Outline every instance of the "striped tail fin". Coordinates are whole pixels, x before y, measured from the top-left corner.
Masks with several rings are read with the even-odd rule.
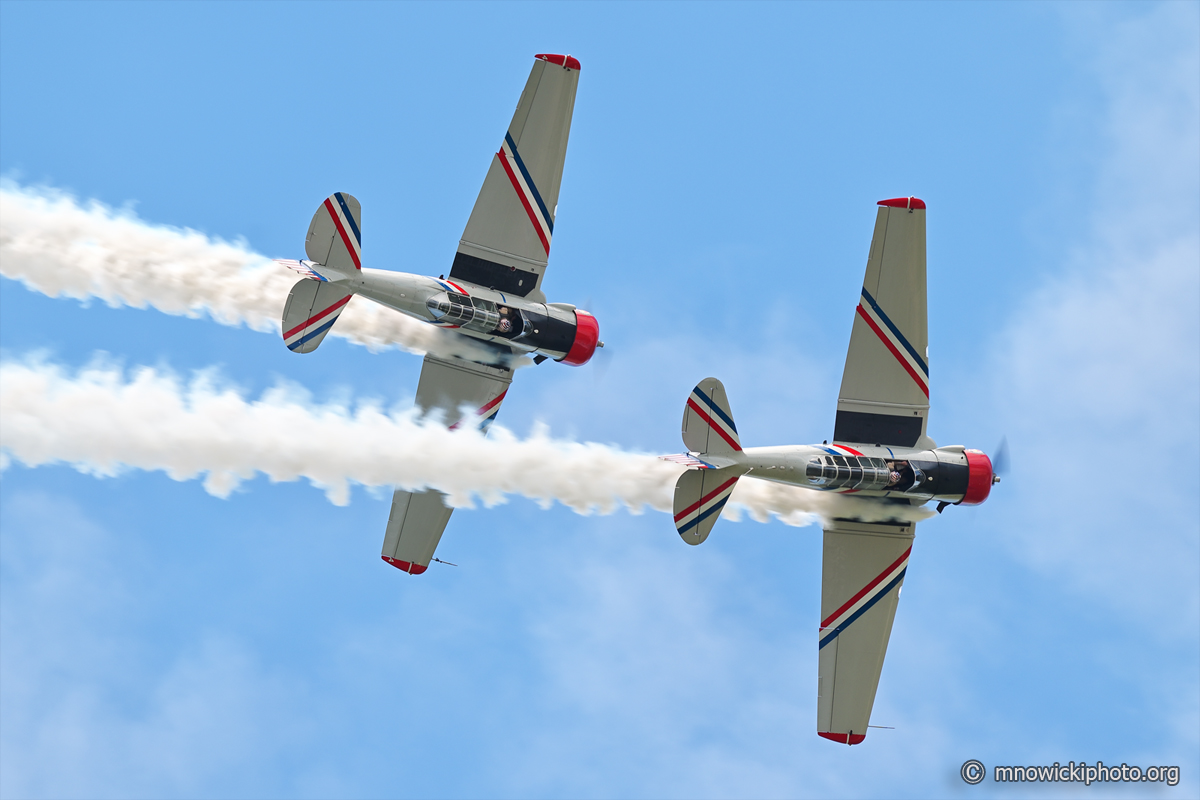
[[[740,456],[742,449],[738,433],[732,417],[728,400],[723,384],[717,378],[706,378],[693,389],[685,407],[682,426],[684,444],[690,452],[720,456]]]
[[[697,545],[705,541],[732,493],[740,476],[745,473],[745,469],[738,466],[716,469],[688,470],[681,475],[675,487],[673,507],[675,524],[680,535],[687,544]]]
[[[683,440],[689,456],[667,457],[690,468],[678,479],[675,489],[673,507],[675,523],[680,535],[687,544],[697,545],[705,541],[746,468],[739,464],[742,448],[724,387],[717,378],[706,378],[695,387],[689,396],[685,407],[682,425]]]
[[[294,352],[307,353],[317,348],[351,298],[352,293],[338,284],[304,278],[295,284],[286,302],[282,320],[282,333],[286,346]]]

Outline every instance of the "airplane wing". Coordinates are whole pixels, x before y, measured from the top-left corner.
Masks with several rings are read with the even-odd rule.
[[[915,523],[873,524],[838,520],[824,530],[820,629],[819,634],[818,735],[850,746],[864,741],[913,540]]]
[[[570,56],[539,54],[500,148],[492,162],[464,232],[450,272],[451,278],[544,302],[540,284],[547,265],[580,68],[579,62]]]
[[[929,405],[925,207],[924,202],[913,197],[880,201],[864,282],[855,316],[839,396],[833,441],[839,442],[915,447],[925,437]],[[933,446],[931,440],[918,446]]]
[[[424,414],[437,410],[443,411],[446,424],[453,429],[466,424],[475,424],[485,429],[496,417],[512,379],[512,370],[454,358],[445,359],[426,354],[415,400]],[[432,559],[453,510],[444,501],[445,494],[431,489],[415,493],[398,489],[394,493],[382,551],[383,560],[410,574],[423,574]]]

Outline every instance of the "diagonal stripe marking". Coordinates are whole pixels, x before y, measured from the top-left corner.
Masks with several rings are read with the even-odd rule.
[[[298,348],[329,329],[336,320],[329,320],[329,321],[313,330],[307,334],[286,346],[290,349],[294,351]]]
[[[826,627],[864,596],[875,586],[879,584],[889,573],[895,569],[909,557],[911,552],[911,544],[899,558],[886,568],[860,591],[822,622],[820,627]]]
[[[739,452],[743,451],[739,443],[728,435],[706,412],[697,405],[693,399],[689,398],[688,404],[695,412],[699,416],[708,424],[710,428],[719,434],[735,451]]]
[[[704,520],[711,516],[720,512],[729,499],[727,496],[705,511],[697,515],[695,518],[681,526],[677,525],[677,530],[681,534],[698,525]]]
[[[846,620],[839,625],[819,642],[819,650],[835,639],[867,611],[880,600],[888,595],[888,593],[902,581],[907,569],[903,570],[879,592]]]
[[[693,389],[693,395],[704,401],[706,405],[736,433],[737,429],[731,417],[724,412],[709,396],[702,392],[697,387]]]
[[[496,154],[528,215],[539,238],[547,254],[549,253],[550,245],[542,226],[536,214],[509,163],[503,149]]]
[[[856,308],[858,313],[875,333],[900,364],[911,376],[925,395],[929,397],[929,390],[926,383],[909,362],[900,352],[877,324],[869,316],[863,306],[859,304]]]
[[[283,334],[283,339],[288,339],[308,326],[329,314],[343,307],[349,300],[352,295],[347,295],[345,298],[331,305],[322,311],[312,316],[304,322]]]
[[[477,417],[487,417],[482,421],[481,426],[485,425],[493,420],[498,414],[498,405],[502,402],[506,395],[508,390],[506,389],[501,394],[494,398],[479,409],[476,413]],[[456,430],[461,426],[464,420],[461,419],[450,426],[449,430]]]
[[[361,248],[361,234],[356,221],[353,216],[341,193],[336,191],[335,195],[342,210],[343,210],[345,219],[350,226],[357,242]]]
[[[924,373],[928,376],[928,366],[922,357],[885,313],[868,291],[863,287],[861,293],[879,317],[892,332],[913,358]]]
[[[510,134],[506,132],[505,139],[508,144],[517,165],[538,206],[551,233],[553,232],[553,221],[549,212],[531,176],[526,167]]]
[[[675,515],[675,520],[677,521],[688,514],[694,511],[706,502],[707,502],[733,484],[737,481],[739,476],[735,476],[718,487],[687,508]]]
[[[338,232],[342,238],[344,244],[349,253],[356,268],[361,270],[360,260],[356,249],[352,243],[344,227],[336,210],[327,197],[324,204],[335,225]]]

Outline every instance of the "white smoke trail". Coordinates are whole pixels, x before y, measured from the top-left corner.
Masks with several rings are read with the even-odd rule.
[[[278,334],[283,305],[298,276],[241,244],[212,239],[197,231],[149,224],[128,210],[115,210],[93,200],[82,205],[69,195],[53,189],[23,187],[7,180],[0,181],[0,274],[51,297],[97,298],[112,306],[152,307],[167,314],[197,317],[206,313],[218,323]],[[491,354],[470,341],[385,308],[361,297],[350,302],[330,333],[375,350],[394,345],[411,352],[486,358]]]
[[[477,499],[490,507],[514,493],[548,505],[556,500],[579,513],[610,513],[622,506],[637,514],[646,507],[669,512],[679,467],[647,455],[623,451],[611,446],[553,439],[543,427],[524,440],[496,425],[487,437],[469,427],[452,432],[437,422],[418,420],[411,411],[391,412],[363,403],[355,409],[311,403],[304,389],[282,385],[251,401],[202,372],[187,385],[173,374],[142,367],[127,376],[119,369],[98,363],[72,375],[59,366],[31,361],[0,363],[0,470],[14,459],[30,467],[62,461],[95,475],[113,475],[125,468],[164,471],[176,481],[205,476],[204,489],[222,498],[260,472],[273,481],[309,480],[338,505],[349,502],[351,482],[370,487],[435,488],[448,493],[451,506],[470,506]],[[800,527],[832,516],[880,518],[877,507],[867,501],[747,480],[741,480],[732,500],[762,522],[773,516]],[[929,514],[913,509],[913,519]]]

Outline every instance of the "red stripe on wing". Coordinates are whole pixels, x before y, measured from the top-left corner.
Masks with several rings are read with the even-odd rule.
[[[502,402],[507,393],[507,388],[505,391],[479,409],[478,415],[483,415]]]
[[[867,323],[894,356],[915,381],[926,397],[930,396],[927,384],[909,363],[881,329],[869,316],[861,304],[857,308],[857,312]]]
[[[821,622],[821,628],[826,628],[836,619],[857,602],[909,557],[911,550],[911,545],[900,557],[838,609]]]
[[[542,224],[527,197],[515,173],[509,164],[507,158],[502,149],[497,155],[532,223],[548,256],[550,244],[543,229]]]
[[[502,402],[507,393],[507,388],[506,390],[483,406],[476,412],[478,416],[485,416],[490,411]],[[449,427],[450,430],[457,430],[464,420],[460,420]]]

